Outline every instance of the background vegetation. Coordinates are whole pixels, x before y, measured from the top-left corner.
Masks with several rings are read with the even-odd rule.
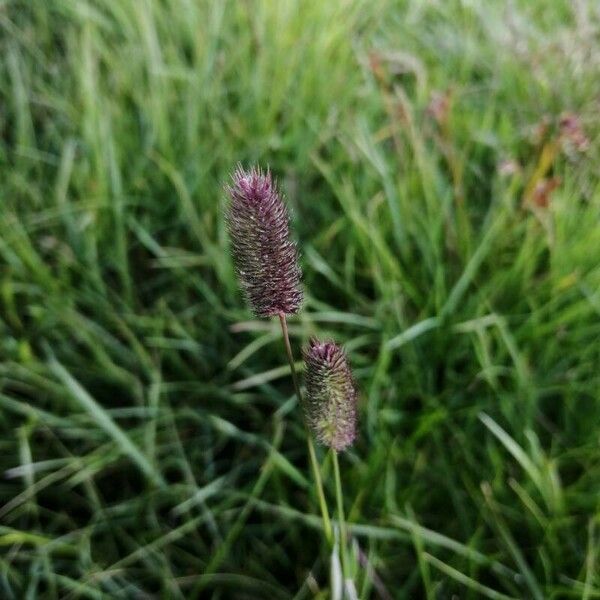
[[[598,598],[600,541],[600,189],[599,185],[600,9],[593,1],[520,2],[340,0],[206,2],[189,0],[1,0],[0,10],[0,598],[328,598],[328,559],[306,461],[303,431],[276,322],[251,320],[237,290],[224,232],[222,185],[234,163],[270,165],[286,192],[302,249],[307,305],[290,327],[296,348],[311,334],[333,335],[347,346],[361,391],[360,440],[342,462],[348,513],[364,566],[358,579],[360,598]],[[332,497],[331,466],[324,462],[325,483]]]

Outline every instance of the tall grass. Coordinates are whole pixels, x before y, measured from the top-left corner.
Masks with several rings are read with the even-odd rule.
[[[329,553],[321,543],[318,501],[308,480],[303,434],[276,323],[251,319],[239,297],[226,242],[220,185],[235,162],[269,164],[281,181],[296,218],[306,272],[307,310],[288,327],[295,344],[314,334],[339,338],[351,352],[362,397],[360,438],[343,463],[346,514],[362,567],[358,581],[359,598],[600,598],[599,550],[600,412],[600,206],[597,102],[600,95],[599,11],[593,2],[408,2],[404,1],[200,2],[189,0],[94,0],[36,2],[0,1],[0,473],[0,596],[8,598],[194,598],[194,589],[211,598],[328,598]],[[584,152],[572,147],[559,125],[566,112],[575,115],[590,143]],[[334,497],[333,466],[324,460],[325,486]],[[539,195],[552,177],[561,181],[549,196]],[[218,552],[220,569],[204,575]]]

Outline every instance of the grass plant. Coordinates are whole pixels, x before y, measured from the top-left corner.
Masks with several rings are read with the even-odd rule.
[[[322,543],[323,523],[305,448],[305,430],[289,380],[278,321],[252,318],[241,301],[227,242],[222,186],[233,163],[269,165],[285,190],[302,253],[306,310],[288,324],[294,348],[312,336],[336,339],[349,351],[361,396],[359,436],[343,463],[345,524],[356,544],[347,553],[361,563],[356,582],[358,598],[567,599],[600,598],[600,184],[599,179],[600,13],[594,1],[340,0],[213,2],[182,0],[0,0],[0,597],[9,599],[262,598],[300,599],[330,597],[330,554]],[[317,447],[326,497],[335,498],[334,463]]]

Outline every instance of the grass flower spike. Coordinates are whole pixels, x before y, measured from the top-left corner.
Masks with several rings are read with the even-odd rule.
[[[342,348],[333,342],[323,342],[313,339],[304,351],[306,395],[303,403],[306,420],[318,441],[338,452],[344,450],[352,444],[356,436],[357,416],[357,393],[346,355]]]
[[[231,184],[225,187],[230,199],[227,221],[232,247],[232,255],[241,286],[248,303],[257,317],[297,313],[302,303],[303,296],[300,284],[301,275],[296,244],[290,239],[288,211],[274,182],[269,171],[265,173],[255,167],[246,172],[240,165],[233,174]]]

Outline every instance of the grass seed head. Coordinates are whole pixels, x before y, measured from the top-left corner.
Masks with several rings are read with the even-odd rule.
[[[349,364],[344,350],[334,342],[312,339],[304,351],[306,392],[304,402],[305,418],[317,441],[339,452],[349,447],[356,437],[357,419],[357,393]]]
[[[239,165],[225,189],[230,199],[227,215],[227,221],[231,242],[234,264],[246,300],[257,317],[266,317],[282,313],[289,314],[297,313],[302,303],[301,275],[296,244],[290,238],[288,212],[270,172],[263,172],[256,167],[246,171]]]

